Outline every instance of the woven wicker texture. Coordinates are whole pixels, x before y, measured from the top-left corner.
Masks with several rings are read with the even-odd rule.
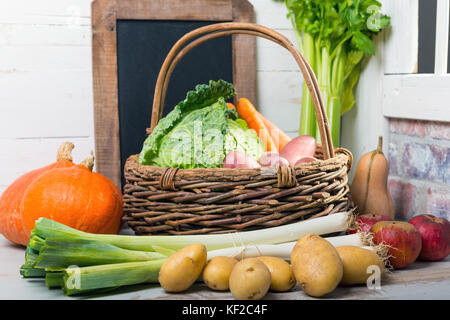
[[[190,50],[203,42],[216,37],[239,33],[259,36],[275,42],[290,51],[299,66],[309,90],[314,104],[322,145],[317,148],[315,156],[319,161],[305,163],[295,167],[265,168],[257,169],[234,169],[212,168],[192,169],[162,168],[138,164],[138,155],[130,156],[125,165],[124,172],[126,183],[124,187],[124,221],[138,234],[171,234],[175,235],[217,233],[268,228],[352,209],[347,174],[351,167],[353,160],[351,153],[347,150],[342,148],[335,149],[332,144],[330,131],[317,80],[310,66],[293,45],[282,35],[270,29],[256,24],[231,22],[211,25],[194,30],[184,36],[173,46],[162,67],[156,84],[151,123],[148,133],[156,126],[162,114],[162,110],[170,76],[178,61]]]

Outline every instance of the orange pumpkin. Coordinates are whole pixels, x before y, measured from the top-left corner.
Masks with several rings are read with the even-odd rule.
[[[25,246],[27,245],[29,238],[26,231],[23,228],[23,222],[20,210],[20,205],[24,194],[28,186],[38,177],[45,172],[55,168],[59,168],[70,167],[75,165],[72,161],[72,157],[71,152],[75,146],[71,143],[66,141],[59,149],[57,155],[57,161],[49,165],[29,172],[16,179],[3,193],[0,198],[0,233],[11,242]]]
[[[29,185],[21,202],[21,211],[23,219],[24,230],[28,236],[34,227],[35,221],[41,217],[45,217],[79,230],[92,233],[115,234],[119,231],[123,206],[122,194],[119,190],[111,181],[101,174],[92,171],[93,165],[93,156],[82,164],[69,167],[52,169],[42,174]]]

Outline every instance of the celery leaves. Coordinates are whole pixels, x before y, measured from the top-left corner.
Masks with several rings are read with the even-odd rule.
[[[362,62],[365,57],[375,55],[375,43],[373,37],[390,24],[390,18],[386,15],[380,13],[381,3],[375,0],[283,0],[289,12],[287,16],[290,20],[297,34],[300,50],[311,65],[317,77],[325,103],[332,132],[333,144],[339,147],[340,123],[340,116],[351,109],[355,103],[353,91],[358,81]],[[303,96],[302,103],[302,116],[299,134],[308,134],[318,138],[319,134],[315,122],[315,115],[311,99]],[[310,96],[305,87],[302,93]]]

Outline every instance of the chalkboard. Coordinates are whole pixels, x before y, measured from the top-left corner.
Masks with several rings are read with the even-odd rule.
[[[120,140],[121,166],[123,167],[128,157],[141,151],[143,142],[146,136],[146,130],[150,125],[153,94],[158,74],[166,56],[174,43],[186,33],[197,28],[202,27],[216,22],[192,21],[167,21],[117,20],[117,29],[118,85]],[[188,90],[192,90],[196,84],[207,83],[210,79],[215,80],[222,79],[232,83],[232,45],[231,36],[213,39],[204,43],[190,51],[177,65],[171,78],[166,97],[163,116],[167,114],[178,102],[184,99]]]
[[[226,21],[254,22],[253,7],[245,0],[189,0],[185,1],[171,0],[160,1],[144,0],[125,1],[103,0],[95,0],[92,4],[93,55],[95,144],[96,156],[96,170],[109,178],[119,187],[124,184],[123,167],[128,157],[141,151],[142,144],[146,137],[146,130],[150,125],[154,90],[158,74],[166,56],[175,42],[188,32],[203,26]],[[255,40],[246,36],[234,35],[209,40],[190,51],[177,65],[172,75],[165,101],[164,116],[180,101],[184,99],[188,90],[192,90],[198,84],[220,79],[235,83],[237,91],[250,98],[255,99]]]

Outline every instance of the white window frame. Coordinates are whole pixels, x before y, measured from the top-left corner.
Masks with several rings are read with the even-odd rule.
[[[393,30],[399,28],[398,32],[393,32],[392,37],[387,39],[384,55],[385,59],[385,74],[383,78],[383,94],[382,103],[384,116],[389,117],[450,122],[450,76],[447,72],[449,18],[450,0],[437,0],[435,64],[434,74],[414,74],[416,70],[418,53],[418,0],[394,1],[387,0],[386,3],[392,15]]]
[[[432,121],[450,122],[450,74],[447,74],[449,7],[450,0],[437,0],[437,8],[435,70],[434,74],[417,74],[418,54],[418,39],[419,5],[418,0],[382,0],[382,12],[388,14],[391,18],[391,27],[375,38],[377,53],[364,68],[356,93],[357,106],[342,118],[342,145],[351,150],[354,155],[356,161],[365,153],[376,148],[378,136],[383,136],[384,141],[383,150],[387,155],[389,142],[389,118],[416,119]]]

